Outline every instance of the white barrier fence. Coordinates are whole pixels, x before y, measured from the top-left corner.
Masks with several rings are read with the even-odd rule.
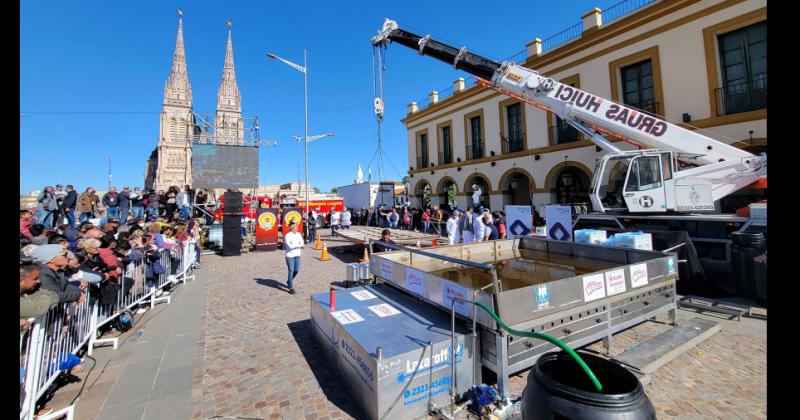
[[[46,314],[32,321],[30,327],[20,335],[20,420],[34,420],[36,403],[53,384],[60,373],[78,362],[76,353],[88,343],[87,354],[91,355],[95,345],[111,342],[117,349],[117,338],[103,339],[97,338],[98,329],[133,307],[148,304],[152,308],[156,303],[164,301],[170,304],[170,296],[160,296],[166,286],[193,280],[195,276],[191,273],[198,255],[196,240],[190,239],[176,244],[169,250],[161,250],[158,261],[161,269],[147,258],[127,265],[121,274],[115,300],[103,296],[95,290],[89,291],[83,304],[67,303],[57,305]],[[39,418],[43,420],[66,415],[68,420],[72,419],[73,405]]]

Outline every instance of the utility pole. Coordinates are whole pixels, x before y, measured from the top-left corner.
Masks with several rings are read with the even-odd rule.
[[[108,187],[109,191],[112,185],[112,179],[111,164],[112,158],[110,155],[108,158]]]

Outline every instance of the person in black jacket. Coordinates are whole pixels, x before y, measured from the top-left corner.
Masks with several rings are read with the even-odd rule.
[[[64,211],[70,227],[74,229],[75,223],[75,215],[74,215],[77,203],[77,193],[74,189],[73,185],[66,185],[66,196],[63,198],[62,205]]]
[[[130,190],[128,186],[124,187],[122,192],[120,192],[118,196],[119,206],[119,220],[122,224],[127,223],[130,211],[131,205],[131,199]]]
[[[31,254],[33,261],[40,265],[40,287],[45,290],[49,290],[55,293],[59,296],[59,303],[65,303],[76,302],[80,305],[85,301],[86,295],[80,288],[68,282],[62,271],[68,266],[67,252],[61,245],[51,244],[38,246]]]

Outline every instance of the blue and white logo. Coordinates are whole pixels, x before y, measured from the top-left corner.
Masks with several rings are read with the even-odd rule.
[[[674,274],[676,271],[675,265],[674,258],[671,257],[667,259],[666,264],[666,268],[669,275]]]
[[[547,303],[549,303],[550,299],[550,293],[548,284],[542,284],[537,287],[536,303],[540,305]]]

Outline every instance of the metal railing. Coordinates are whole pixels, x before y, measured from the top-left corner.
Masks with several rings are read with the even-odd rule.
[[[440,165],[453,163],[453,156],[452,151],[447,151],[449,152],[439,152],[439,160],[438,162]]]
[[[553,144],[561,144],[578,141],[580,140],[580,133],[577,129],[565,123],[563,124],[558,124],[548,127],[550,138],[552,138]]]
[[[502,154],[511,153],[523,150],[524,146],[523,138],[525,137],[521,131],[511,136],[507,137],[503,137],[502,142]]]
[[[606,25],[621,17],[629,14],[643,7],[655,2],[656,0],[624,0],[603,10],[603,25]]]
[[[417,161],[416,159],[417,165],[417,169],[420,169],[428,167],[430,162],[429,163],[428,156],[424,155],[422,156],[417,156]]]
[[[715,103],[717,116],[727,115],[737,113],[767,108],[767,76],[749,82],[742,82],[729,84],[715,90]]]
[[[467,160],[478,159],[484,157],[485,144],[482,141],[481,143],[469,145],[466,149],[466,156]]]
[[[99,340],[96,336],[98,329],[120,315],[124,310],[147,303],[152,307],[159,301],[170,300],[169,296],[157,297],[157,292],[170,284],[181,282],[185,283],[195,277],[190,272],[197,256],[196,239],[175,243],[171,250],[161,250],[158,261],[163,267],[160,273],[146,278],[145,261],[132,262],[123,269],[115,302],[110,304],[101,303],[97,290],[87,289],[87,297],[82,304],[72,303],[62,303],[52,308],[45,314],[33,321],[28,329],[20,334],[20,420],[33,420],[36,410],[36,403],[54,383],[62,371],[66,370],[75,364],[76,355],[81,348],[88,345],[87,354],[91,355],[94,345],[111,341],[117,349],[117,338]],[[58,411],[58,415],[65,414],[71,419],[73,406]]]

